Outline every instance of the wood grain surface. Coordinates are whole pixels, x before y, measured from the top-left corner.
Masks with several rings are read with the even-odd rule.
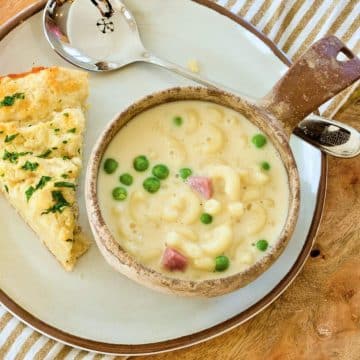
[[[146,360],[167,360],[178,359],[187,360],[228,359],[273,360],[277,359],[316,360],[334,359],[339,360],[360,360],[360,196],[360,157],[355,159],[341,160],[329,157],[328,186],[324,212],[314,249],[302,272],[284,294],[274,303],[264,311],[243,325],[223,335],[199,345],[184,350],[147,357],[136,358]],[[336,119],[343,121],[360,129],[360,89],[358,89],[337,115]],[[34,0],[0,0],[0,24],[4,22]]]

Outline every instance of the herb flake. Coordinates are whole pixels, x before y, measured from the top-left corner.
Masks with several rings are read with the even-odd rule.
[[[24,165],[21,168],[21,169],[29,171],[34,171],[38,168],[39,164],[35,162],[33,163],[29,162],[31,161],[26,161]]]
[[[57,182],[53,185],[56,187],[62,187],[75,189],[76,187],[76,185],[72,183],[63,181],[59,181],[61,182]]]
[[[41,154],[36,157],[40,158],[48,158],[48,156],[53,152],[49,149],[48,149]]]
[[[15,139],[19,134],[17,133],[18,134],[6,135],[4,142],[7,143],[8,143]]]
[[[30,186],[25,192],[25,194],[27,201],[28,202],[35,191],[35,188],[32,186]]]
[[[40,189],[44,188],[47,182],[51,181],[52,178],[48,176],[42,176],[35,188],[32,186],[29,187],[25,192],[26,198],[28,202],[34,193],[34,192]]]
[[[36,186],[36,190],[44,188],[44,186],[45,186],[47,182],[51,181],[52,178],[48,176],[42,176],[39,182]]]
[[[5,96],[0,102],[0,108],[2,107],[6,107],[14,105],[15,101],[18,99],[22,99],[22,101],[25,97],[25,94],[23,93],[16,93],[14,94],[9,96]]]
[[[19,152],[21,153],[15,152],[10,152],[5,149],[4,152],[3,158],[2,159],[6,161],[7,160],[14,164],[15,164],[18,162],[18,158],[22,156],[29,155],[27,154],[32,154],[32,152]]]
[[[47,209],[43,212],[42,211],[42,215],[51,213],[55,213],[57,212],[62,213],[65,207],[69,207],[70,205],[64,197],[61,191],[52,191],[52,198],[55,203],[53,206]]]

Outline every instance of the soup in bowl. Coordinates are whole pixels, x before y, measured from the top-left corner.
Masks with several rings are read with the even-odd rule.
[[[142,264],[167,276],[190,280],[212,279],[232,275],[245,270],[259,261],[270,252],[277,241],[286,222],[289,205],[288,175],[278,152],[266,135],[242,115],[229,108],[209,102],[184,100],[158,105],[137,115],[116,134],[103,155],[98,178],[98,196],[101,213],[112,235],[119,245]]]

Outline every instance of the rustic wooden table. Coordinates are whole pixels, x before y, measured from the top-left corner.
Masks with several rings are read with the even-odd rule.
[[[253,360],[274,359],[305,359],[318,360],[322,359],[351,360],[360,360],[360,200],[360,158],[344,160],[329,158],[328,186],[324,212],[314,248],[319,250],[314,257],[310,257],[301,273],[284,294],[267,309],[243,325],[223,335],[199,345],[172,353],[148,357],[146,359],[162,360],[178,358],[185,359],[249,359]],[[359,88],[336,116],[336,118],[360,129],[360,90]],[[35,0],[1,0],[0,5],[0,25]]]

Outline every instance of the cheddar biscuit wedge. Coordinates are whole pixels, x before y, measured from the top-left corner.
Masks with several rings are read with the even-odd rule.
[[[12,75],[0,78],[0,188],[7,199],[66,270],[72,270],[77,260],[89,247],[89,243],[78,225],[78,207],[76,193],[82,162],[81,158],[85,125],[84,109],[88,93],[88,78],[85,72],[55,67],[46,69],[36,69],[32,72],[21,75]]]

